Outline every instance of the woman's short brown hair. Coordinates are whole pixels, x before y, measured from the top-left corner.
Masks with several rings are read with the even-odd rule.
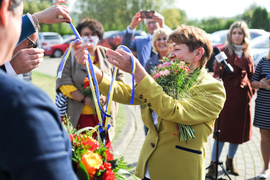
[[[103,39],[104,31],[103,25],[98,21],[93,19],[85,19],[83,20],[78,24],[76,28],[79,34],[80,34],[82,29],[86,27],[90,28],[90,30],[91,30],[93,34],[91,35],[96,35],[100,38],[98,39],[101,40]]]
[[[200,67],[204,67],[209,59],[211,55],[213,50],[210,39],[205,31],[199,28],[193,26],[181,25],[182,26],[178,26],[177,29],[174,30],[168,38],[167,42],[170,43],[175,42],[173,43],[180,44],[184,44],[188,46],[189,47],[189,51],[191,52],[201,47],[203,48],[205,52],[204,53],[202,56],[202,57],[199,62]]]

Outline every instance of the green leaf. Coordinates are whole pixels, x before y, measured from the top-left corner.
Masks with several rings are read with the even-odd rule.
[[[80,162],[79,167],[77,172],[77,176],[79,180],[90,180],[90,178],[85,167],[82,162]]]

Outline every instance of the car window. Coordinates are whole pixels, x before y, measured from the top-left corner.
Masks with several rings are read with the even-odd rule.
[[[269,35],[265,36],[261,36],[256,38],[251,41],[251,48],[269,48]]]
[[[45,34],[44,39],[49,40],[60,40],[60,37],[53,35],[46,35]]]
[[[254,33],[250,33],[251,40],[252,39],[253,39],[261,35],[262,34]]]

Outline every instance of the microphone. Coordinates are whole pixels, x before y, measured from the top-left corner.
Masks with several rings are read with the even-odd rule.
[[[224,68],[225,72],[229,74],[233,72],[234,71],[233,67],[229,64],[228,64],[226,60],[227,58],[226,54],[224,52],[220,51],[221,50],[217,47],[216,46],[213,50],[215,54],[215,58],[218,62],[219,63],[224,65]]]

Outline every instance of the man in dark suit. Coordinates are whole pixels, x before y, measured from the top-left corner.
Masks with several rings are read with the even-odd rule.
[[[11,75],[18,76],[21,74],[27,73],[36,68],[43,59],[43,54],[44,50],[40,49],[26,49],[24,48],[37,47],[35,43],[38,37],[39,24],[42,23],[52,24],[55,23],[71,21],[70,17],[68,16],[68,12],[64,6],[58,6],[59,3],[63,3],[66,1],[61,0],[57,0],[54,5],[40,12],[35,13],[32,15],[28,13],[22,17],[22,24],[21,28],[22,32],[19,39],[18,44],[14,52],[14,56],[12,57],[11,62],[6,62],[5,64],[0,66],[0,68],[6,72]],[[58,18],[59,15],[63,16],[63,18]],[[23,50],[19,52],[19,50]],[[30,37],[27,39],[25,38]]]
[[[143,19],[141,16],[140,11],[135,14],[135,15],[132,20],[130,25],[127,28],[122,40],[122,44],[126,46],[132,50],[133,52],[137,52],[136,53],[137,58],[143,67],[146,63],[153,55],[157,54],[152,50],[152,37],[154,33],[155,30],[159,28],[168,28],[165,24],[163,16],[156,12],[154,14],[152,18],[150,19]],[[144,22],[148,32],[147,36],[136,36],[134,40],[132,40],[132,38],[136,28],[143,20]],[[144,126],[145,136],[147,133],[148,129]]]
[[[165,28],[164,17],[156,12],[154,14],[152,19],[143,19],[141,17],[140,11],[136,13],[132,20],[130,25],[127,28],[122,40],[122,44],[126,46],[131,49],[131,50],[136,52],[137,57],[141,64],[144,66],[147,60],[155,54],[152,50],[152,36],[155,30],[159,28]],[[136,35],[135,40],[132,40],[133,33],[134,33],[136,28],[143,20],[147,29],[149,35],[145,36],[137,36]]]
[[[0,148],[0,179],[33,180],[39,179],[40,180],[72,180],[77,178],[72,168],[71,161],[71,146],[68,135],[63,128],[57,111],[53,103],[45,92],[31,84],[17,79],[8,75],[4,72],[0,70],[0,135],[2,137]],[[21,17],[23,8],[23,4],[22,0],[0,0],[0,60],[0,66],[11,59],[13,51],[19,39],[21,28]]]

